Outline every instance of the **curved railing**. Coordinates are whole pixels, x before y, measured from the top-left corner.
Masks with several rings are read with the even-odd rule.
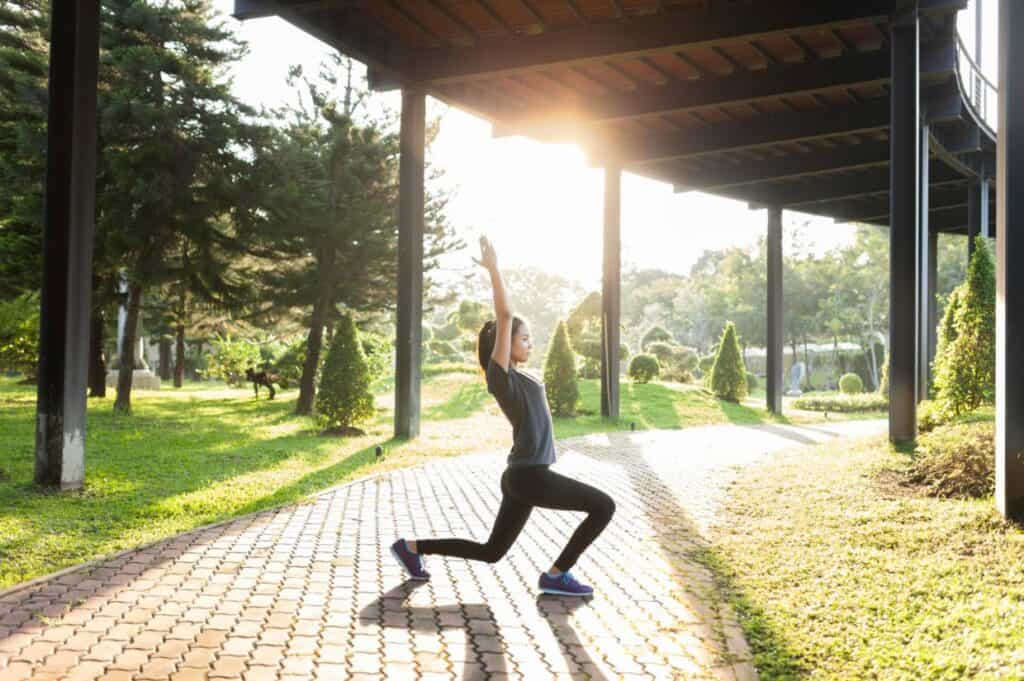
[[[980,68],[971,57],[965,46],[959,34],[957,34],[957,48],[956,55],[957,63],[956,74],[962,94],[968,103],[977,121],[984,127],[991,137],[995,137],[998,127],[998,89],[985,77]]]

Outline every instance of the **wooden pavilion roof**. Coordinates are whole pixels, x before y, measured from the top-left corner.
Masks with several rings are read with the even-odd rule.
[[[537,140],[577,142],[595,165],[613,164],[640,175],[672,183],[679,191],[700,190],[760,205],[770,205],[846,220],[889,224],[889,19],[902,3],[892,0],[299,0],[236,0],[236,17],[277,15],[368,65],[372,88],[420,87],[432,96],[491,121],[496,135],[522,134]],[[968,184],[975,175],[992,175],[994,142],[971,116],[958,86],[955,17],[967,0],[918,0],[921,17],[921,107],[931,127],[930,226],[935,231],[966,231]]]

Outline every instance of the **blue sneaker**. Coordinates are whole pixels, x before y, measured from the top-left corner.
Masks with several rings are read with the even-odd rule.
[[[424,581],[429,580],[430,574],[425,570],[421,556],[410,551],[404,539],[399,539],[391,545],[390,550],[392,555],[401,566],[411,580]]]
[[[564,572],[554,578],[545,572],[541,574],[539,581],[539,588],[544,593],[565,596],[573,596],[580,597],[593,595],[593,588],[587,585],[582,584],[572,576],[570,572]]]

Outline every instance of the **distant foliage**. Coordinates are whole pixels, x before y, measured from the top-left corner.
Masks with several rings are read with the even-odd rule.
[[[233,339],[229,334],[224,336],[217,335],[212,342],[213,352],[209,358],[206,373],[209,377],[223,380],[230,385],[235,385],[244,380],[246,371],[249,367],[258,367],[262,361],[258,344],[244,339]]]
[[[757,388],[758,384],[758,380],[756,375],[750,372],[746,372],[745,374],[748,392],[753,390]]]
[[[698,366],[702,374],[710,374],[711,368],[713,367],[715,360],[715,354],[710,354],[699,359]]]
[[[842,376],[839,381],[839,389],[842,394],[858,394],[863,392],[864,385],[862,380],[859,375],[852,373],[847,373]]]
[[[656,354],[650,349],[650,345],[654,343],[664,343],[670,345],[675,345],[675,340],[672,334],[667,330],[660,326],[653,326],[645,333],[641,340],[641,351]]]
[[[727,322],[722,334],[714,364],[711,369],[711,389],[717,398],[738,403],[748,394],[746,371],[736,334],[735,325],[731,322]]]
[[[937,400],[943,410],[954,415],[971,412],[984,402],[993,399],[995,380],[995,266],[987,240],[979,239],[969,265],[966,279],[958,288],[946,311],[941,328],[943,339],[941,355],[937,353],[934,369]]]
[[[577,383],[575,354],[570,344],[567,325],[564,320],[559,322],[548,349],[543,372],[546,394],[552,413],[557,416],[570,416],[574,414],[579,400],[579,392]]]
[[[451,342],[440,340],[433,340],[428,343],[430,361],[459,361],[462,357],[461,352]]]
[[[21,372],[30,378],[34,377],[37,369],[39,338],[39,296],[34,293],[25,293],[15,298],[0,302],[0,370]]]
[[[370,387],[372,381],[371,368],[359,338],[359,334],[352,316],[346,313],[340,321],[325,360],[315,410],[318,422],[323,428],[338,428],[353,427],[374,417],[374,402]]]
[[[394,343],[392,339],[375,333],[359,332],[359,336],[370,372],[371,382],[377,380],[387,373],[393,362],[393,347]],[[457,352],[454,359],[462,359]]]
[[[977,422],[973,423],[941,426],[919,438],[915,454],[915,459],[907,475],[908,482],[924,486],[931,495],[941,497],[966,498],[978,498],[993,495],[995,484],[995,431],[993,422]]]
[[[279,353],[270,360],[273,373],[278,377],[278,382],[283,389],[288,389],[297,386],[301,377],[306,355],[307,341],[305,335],[298,335],[288,342]]]
[[[647,354],[651,354],[657,357],[661,370],[660,377],[665,380],[681,382],[689,382],[693,380],[692,372],[697,366],[698,359],[695,350],[672,343],[660,341],[656,341],[647,344]]]
[[[661,368],[657,359],[654,355],[648,354],[637,354],[631,361],[629,365],[628,374],[630,378],[638,383],[647,383],[651,380],[659,376]]]

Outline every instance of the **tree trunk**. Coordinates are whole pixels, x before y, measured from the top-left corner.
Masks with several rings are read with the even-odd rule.
[[[315,394],[315,380],[322,344],[323,329],[321,300],[317,300],[314,305],[310,328],[307,340],[306,355],[300,382],[300,390],[295,413],[301,415],[311,415]]]
[[[116,400],[114,406],[114,411],[126,414],[131,412],[130,396],[134,366],[134,358],[135,344],[137,340],[136,333],[141,305],[142,289],[141,285],[131,284],[128,292],[127,315],[121,347],[121,356],[119,360],[119,369]]]
[[[98,397],[102,398],[106,396],[106,367],[103,353],[104,335],[104,316],[101,309],[94,309],[90,319],[89,374],[89,397]]]
[[[171,341],[169,337],[165,335],[161,335],[159,342],[159,375],[162,381],[168,380],[172,377],[171,362]]]
[[[300,390],[295,413],[299,415],[312,415],[316,388],[315,382],[323,340],[323,332],[328,310],[331,303],[332,286],[331,282],[335,261],[333,249],[327,249],[327,253],[321,252],[317,255],[319,279],[322,283],[318,297],[314,302],[309,334],[307,340],[306,356],[300,381]]]
[[[176,351],[174,377],[174,387],[178,388],[182,387],[183,383],[185,366],[185,329],[184,324],[179,323],[176,329],[175,338]]]

